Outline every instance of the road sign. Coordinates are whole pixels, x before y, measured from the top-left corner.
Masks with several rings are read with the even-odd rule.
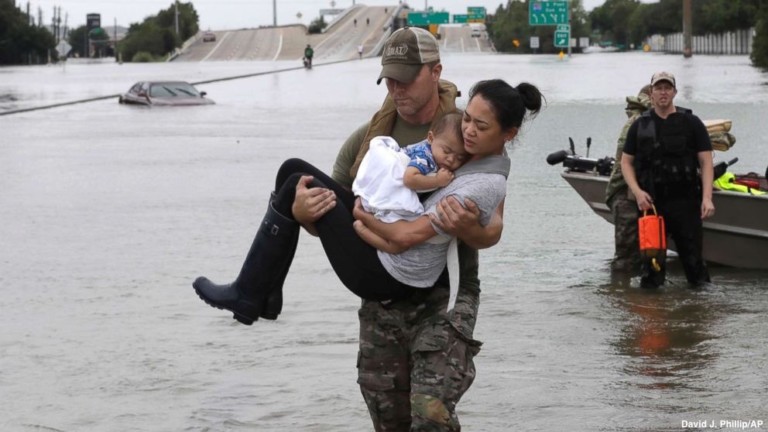
[[[556,31],[563,32],[570,32],[570,25],[568,24],[558,24],[556,28]]]
[[[65,41],[63,40],[59,42],[59,43],[55,48],[58,53],[59,57],[65,57],[69,52],[72,48],[72,46]]]
[[[530,39],[530,47],[533,49],[537,49],[540,47],[539,38],[538,36],[531,36]]]
[[[464,14],[454,14],[453,17],[453,22],[456,23],[467,23],[468,21],[468,15]]]
[[[569,32],[557,31],[555,31],[554,36],[554,46],[557,47],[562,48],[566,48],[568,47],[569,37]]]
[[[424,27],[433,24],[445,24],[449,23],[449,12],[409,12],[408,15],[408,26],[420,26]]]
[[[557,1],[531,0],[529,4],[529,25],[546,25],[569,24],[569,12],[568,1]]]
[[[485,7],[467,7],[467,15],[468,19],[467,22],[473,23],[484,23],[486,19],[486,11]]]

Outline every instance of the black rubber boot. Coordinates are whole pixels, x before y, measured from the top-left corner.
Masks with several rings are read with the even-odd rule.
[[[283,303],[282,288],[282,284],[272,291],[267,298],[265,306],[260,315],[261,318],[275,321],[281,312]],[[282,271],[282,280],[284,280],[290,268],[291,263],[294,256],[298,241],[300,230],[295,231],[295,240],[293,243],[289,256],[290,258],[286,260],[286,264]],[[276,193],[272,191],[270,198],[270,206],[276,197]]]
[[[260,315],[261,318],[272,320],[276,320],[282,309],[283,302],[282,289],[282,284],[279,286],[274,288],[267,298],[265,306]],[[296,230],[294,234],[295,238],[289,252],[287,250],[287,258],[285,264],[281,271],[282,276],[281,280],[285,280],[297,247],[300,230]],[[272,192],[270,199],[270,207],[276,196],[275,192]]]
[[[239,275],[234,282],[224,285],[215,284],[205,277],[200,277],[192,284],[199,297],[211,306],[233,312],[234,319],[249,326],[261,316],[271,319],[276,318],[282,306],[282,286],[295,253],[300,227],[297,222],[278,213],[270,202],[266,213],[246,258]],[[279,290],[279,307],[270,304],[270,294]]]

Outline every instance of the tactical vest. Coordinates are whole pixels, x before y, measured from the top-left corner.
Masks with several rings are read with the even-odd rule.
[[[676,107],[676,112],[669,115],[664,122],[664,127],[658,137],[650,110],[643,113],[639,120],[637,135],[637,149],[634,166],[636,171],[639,184],[647,191],[654,191],[656,185],[683,185],[694,186],[698,184],[698,158],[693,126],[689,117],[693,112],[687,108]]]

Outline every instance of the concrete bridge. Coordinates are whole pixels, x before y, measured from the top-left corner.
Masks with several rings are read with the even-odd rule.
[[[409,11],[400,5],[384,6],[374,6],[356,5],[347,9],[329,24],[325,32],[321,34],[308,34],[306,26],[298,24],[274,27],[263,27],[254,29],[224,30],[214,31],[216,38],[215,42],[203,42],[201,33],[188,41],[173,61],[233,61],[256,60],[262,61],[291,60],[301,60],[306,44],[311,44],[314,49],[314,59],[316,63],[350,60],[359,58],[358,47],[363,45],[363,57],[374,57],[379,55],[384,42],[392,30],[392,24],[397,17],[403,16]],[[439,30],[441,49],[445,52],[491,52],[493,48],[484,32],[478,37],[472,37],[470,27],[466,25],[442,25]]]

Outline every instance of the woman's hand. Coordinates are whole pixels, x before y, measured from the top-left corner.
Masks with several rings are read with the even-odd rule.
[[[430,214],[430,221],[439,228],[450,235],[455,236],[474,249],[485,249],[493,246],[500,241],[503,228],[503,211],[505,199],[501,201],[491,216],[490,222],[485,226],[479,225],[480,211],[474,202],[468,199],[464,199],[463,207],[455,197],[450,196],[441,200],[436,206],[437,214]]]
[[[466,208],[460,204],[458,200],[452,195],[441,200],[436,207],[437,213],[429,215],[431,220],[438,228],[452,236],[460,236],[461,233],[465,232],[474,227],[479,225],[480,210],[474,202],[468,199],[465,199]]]

